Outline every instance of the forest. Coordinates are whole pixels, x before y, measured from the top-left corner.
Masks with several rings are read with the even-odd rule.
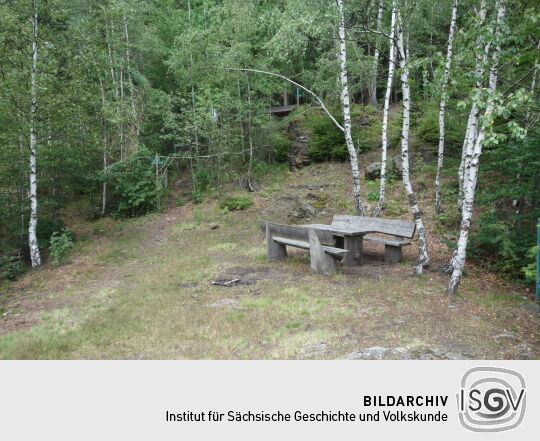
[[[198,0],[0,0],[0,240],[0,298],[35,272],[41,277],[84,254],[102,224],[129,229],[134,223],[166,218],[172,209],[187,209],[197,226],[207,204],[215,204],[218,224],[236,213],[258,210],[291,176],[297,187],[310,184],[311,172],[325,173],[326,185],[343,186],[339,197],[317,196],[319,204],[336,197],[334,213],[406,220],[416,223],[416,236],[406,268],[421,278],[436,272],[443,293],[458,294],[468,270],[492,275],[532,301],[539,247],[536,243],[537,220],[540,216],[540,149],[538,68],[540,53],[540,4],[533,0]],[[266,208],[255,214],[265,220]],[[305,143],[302,153],[294,149]]]

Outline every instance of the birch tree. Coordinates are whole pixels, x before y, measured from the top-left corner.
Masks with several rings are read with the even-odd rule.
[[[356,212],[359,216],[363,216],[363,207],[360,189],[360,175],[356,150],[353,141],[351,131],[350,101],[348,84],[347,65],[346,38],[345,31],[344,4],[344,0],[337,0],[339,12],[339,24],[338,28],[339,48],[338,58],[340,63],[340,72],[339,77],[341,88],[341,92],[340,96],[343,115],[343,129],[346,143],[350,159],[355,207]]]
[[[489,49],[490,43],[486,43],[483,47],[481,38],[479,35],[476,41],[475,56],[476,60],[475,69],[476,87],[474,91],[463,144],[460,164],[458,172],[459,189],[458,196],[458,207],[461,211],[463,199],[463,189],[465,177],[465,159],[472,151],[477,135],[477,127],[480,110],[478,104],[479,95],[483,83],[484,67]],[[486,5],[486,0],[482,0],[479,8],[477,12],[477,31],[480,32],[485,21],[487,12]]]
[[[442,82],[441,85],[441,98],[439,106],[439,136],[438,155],[436,176],[435,183],[435,209],[437,214],[442,213],[441,192],[441,175],[443,167],[444,158],[445,136],[445,118],[447,95],[447,89],[449,80],[453,51],[453,42],[457,19],[458,0],[453,0],[452,5],[452,11],[450,27],[448,36],[447,53]]]
[[[399,9],[397,12],[397,49],[399,54],[400,60],[401,81],[403,97],[403,118],[401,140],[401,153],[403,166],[402,177],[405,190],[411,210],[413,214],[419,241],[419,259],[415,270],[416,274],[422,274],[424,267],[429,265],[430,261],[428,251],[426,233],[423,223],[422,216],[422,212],[419,207],[414,190],[410,181],[409,158],[409,139],[410,119],[411,99],[409,77],[409,59],[408,38],[405,42],[402,13]]]
[[[482,35],[485,31],[483,28],[485,23],[487,12],[487,7],[486,0],[482,0],[477,11],[475,31],[477,35],[474,51],[475,57],[475,87],[472,93],[471,106],[470,112],[468,118],[462,149],[460,164],[458,171],[458,178],[459,186],[457,206],[461,213],[463,208],[464,194],[464,184],[468,170],[466,163],[468,157],[472,157],[474,147],[478,134],[478,122],[481,109],[479,105],[480,97],[483,88],[485,67],[491,43],[490,39],[486,42]],[[446,273],[451,274],[455,268],[458,248],[456,247],[446,268]]]
[[[456,247],[455,258],[453,264],[453,271],[447,289],[447,293],[454,294],[457,292],[461,279],[466,258],[466,252],[469,232],[473,210],[480,158],[487,133],[492,127],[494,119],[496,92],[498,77],[498,65],[501,48],[502,27],[504,26],[505,12],[505,0],[497,0],[496,4],[497,10],[496,23],[493,38],[495,42],[495,47],[490,61],[489,72],[489,84],[487,101],[482,120],[474,145],[472,152],[467,152],[465,163],[465,168],[463,188],[464,194],[462,208],[462,216],[460,233]]]
[[[379,56],[380,54],[378,45],[376,45],[375,48],[373,59],[372,77],[370,82],[369,95],[369,99],[370,103],[374,108],[378,109],[377,92],[377,80],[378,72]],[[381,31],[382,20],[384,5],[384,0],[379,0],[378,7],[376,27],[376,31],[379,32]]]
[[[37,80],[38,58],[38,5],[37,0],[33,0],[32,5],[32,54],[30,84],[30,96],[31,100],[30,113],[30,125],[29,144],[30,150],[29,167],[30,165],[29,181],[30,217],[28,231],[28,237],[31,261],[32,267],[37,267],[41,265],[41,258],[37,238],[38,205],[37,192],[37,142],[36,129],[37,95]]]
[[[392,4],[391,23],[389,36],[390,36],[389,62],[387,83],[384,101],[382,127],[381,160],[380,188],[379,195],[379,201],[373,213],[373,216],[378,216],[383,209],[385,204],[386,180],[387,157],[388,143],[388,120],[390,100],[392,92],[393,79],[396,61],[395,57],[396,53],[395,44],[396,7],[394,0]]]

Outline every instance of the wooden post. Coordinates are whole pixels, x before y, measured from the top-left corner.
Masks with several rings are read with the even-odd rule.
[[[331,256],[325,252],[317,235],[314,229],[309,229],[310,262],[310,266],[312,271],[317,274],[330,275],[337,273],[337,267],[336,260]]]
[[[343,261],[343,266],[357,266],[363,264],[363,234],[358,236],[345,236],[344,241],[344,248],[350,251],[344,256]]]
[[[286,89],[284,92],[283,98],[284,102],[284,106],[288,106],[288,92]]]
[[[274,242],[268,223],[266,223],[266,231],[267,253],[267,257],[269,262],[280,260],[287,256],[286,245]]]
[[[400,246],[396,246],[385,244],[384,257],[386,263],[397,263],[401,261],[402,255],[402,247]]]

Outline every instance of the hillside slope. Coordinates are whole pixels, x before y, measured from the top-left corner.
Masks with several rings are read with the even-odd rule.
[[[484,359],[539,358],[539,318],[527,309],[522,288],[513,286],[471,265],[459,297],[445,295],[447,276],[431,270],[422,276],[411,276],[411,268],[417,252],[416,243],[405,250],[405,261],[399,264],[385,266],[380,245],[366,244],[367,264],[332,277],[311,275],[305,251],[293,250],[287,260],[277,263],[266,262],[264,241],[256,220],[266,219],[291,223],[328,222],[333,214],[351,212],[352,202],[347,163],[320,163],[292,173],[283,171],[264,177],[262,190],[254,195],[254,205],[246,211],[224,213],[213,198],[201,204],[167,208],[166,212],[127,221],[102,220],[72,225],[82,238],[68,263],[58,267],[46,265],[6,287],[0,297],[0,358],[222,359],[367,358],[413,358],[428,359],[465,358]],[[450,251],[440,236],[449,230],[434,219],[430,192],[425,184],[433,178],[432,167],[419,166],[415,178],[430,237],[430,250],[434,264],[446,263]],[[386,217],[410,219],[400,180],[390,184]],[[318,211],[308,219],[298,217],[305,202]],[[377,190],[377,181],[364,187],[365,195]],[[237,279],[230,287],[211,283]],[[364,164],[375,158],[374,154],[361,157]]]

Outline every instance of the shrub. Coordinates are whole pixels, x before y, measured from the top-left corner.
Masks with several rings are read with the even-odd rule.
[[[328,117],[326,114],[310,113],[312,114],[306,114],[305,121],[306,126],[310,129],[312,134],[308,145],[309,156],[312,161],[319,162],[330,160],[336,160],[343,161],[348,159],[348,152],[343,134]]]
[[[49,254],[51,261],[53,265],[59,265],[63,256],[74,246],[72,234],[68,229],[64,228],[62,231],[53,233],[50,239],[50,243]]]
[[[273,132],[270,136],[270,142],[272,146],[272,151],[274,160],[278,162],[286,162],[288,159],[288,152],[293,142],[287,134],[283,132]]]
[[[248,194],[241,194],[237,195],[230,195],[225,197],[221,200],[219,205],[221,209],[231,211],[236,211],[243,210],[249,208],[253,204],[253,200],[251,198]]]
[[[372,190],[368,192],[367,199],[370,201],[375,201],[379,200],[379,192],[374,190]]]
[[[521,278],[529,274],[522,268],[526,268],[535,257],[531,257],[530,250],[534,240],[534,235],[529,235],[522,231],[512,228],[512,225],[504,219],[499,219],[494,210],[491,210],[479,218],[477,227],[471,234],[471,241],[470,254],[471,258],[484,264],[491,269],[512,277]]]
[[[106,176],[110,185],[112,195],[110,199],[110,210],[114,217],[125,218],[139,216],[155,210],[163,193],[161,182],[156,182],[154,171],[154,166],[146,159],[151,157],[151,153],[146,149],[141,148],[133,153],[123,161],[118,162],[111,167]]]
[[[18,259],[14,260],[10,258],[10,256],[5,255],[0,257],[0,280],[13,280],[20,274],[25,271],[25,266],[22,260]]]

